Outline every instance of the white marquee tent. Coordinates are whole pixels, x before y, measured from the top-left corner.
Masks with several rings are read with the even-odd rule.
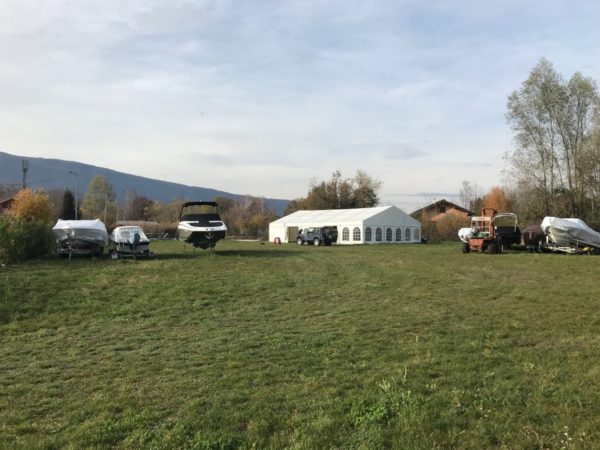
[[[381,206],[381,207],[350,209],[326,210],[308,210],[298,211],[270,223],[269,228],[269,240],[273,243],[277,238],[282,242],[294,242],[299,230],[311,227],[337,227],[338,236],[337,244],[364,244],[387,243],[411,243],[420,242],[422,224],[395,206]]]

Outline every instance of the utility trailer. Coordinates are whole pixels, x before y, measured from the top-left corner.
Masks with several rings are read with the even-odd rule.
[[[519,228],[516,214],[512,213],[498,213],[494,208],[482,208],[480,216],[473,216],[471,220],[471,229],[460,229],[459,236],[463,242],[462,249],[463,253],[476,252],[483,252],[491,254],[501,253],[512,244],[518,244],[521,238],[521,234]],[[510,221],[510,225],[504,225],[502,224]]]

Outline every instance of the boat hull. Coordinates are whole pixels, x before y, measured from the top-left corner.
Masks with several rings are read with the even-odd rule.
[[[206,249],[214,247],[218,241],[224,239],[226,234],[226,228],[224,225],[216,227],[207,227],[197,226],[189,222],[180,222],[177,229],[177,233],[178,239],[185,242],[193,245],[194,247]]]

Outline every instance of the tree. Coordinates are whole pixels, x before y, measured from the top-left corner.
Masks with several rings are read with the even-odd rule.
[[[342,178],[342,173],[338,170],[333,172],[330,180],[320,182],[313,180],[310,185],[308,195],[304,198],[300,198],[290,201],[284,213],[289,214],[297,210],[306,209],[336,209],[363,208],[376,206],[379,202],[378,193],[381,187],[382,182],[372,177],[362,170],[358,170],[353,179],[346,179]]]
[[[497,186],[492,186],[488,192],[483,199],[483,206],[487,208],[492,208],[499,212],[508,212],[512,210],[512,202],[507,192],[504,188]]]
[[[62,200],[62,206],[59,215],[60,218],[64,220],[72,220],[76,218],[75,211],[75,202],[73,193],[67,188],[64,192]]]
[[[47,193],[42,190],[34,191],[26,188],[18,192],[14,197],[14,201],[9,212],[15,217],[27,221],[37,221],[50,224],[54,221],[54,208]]]
[[[164,224],[173,224],[178,222],[181,208],[183,202],[180,198],[175,198],[169,203],[164,203],[158,200],[153,200],[143,208],[144,212],[143,211],[144,220],[151,221],[155,221]]]
[[[461,228],[470,226],[470,219],[465,217],[464,215],[447,213],[436,222],[437,236],[440,241],[458,241],[458,230]]]
[[[123,193],[122,197],[122,201],[119,208],[120,212],[119,217],[126,221],[136,220],[132,212],[134,199],[138,196],[135,190],[126,189]]]
[[[219,206],[219,213],[222,219],[227,226],[229,235],[248,236],[261,238],[268,234],[268,224],[278,217],[271,209],[267,207],[265,199],[248,195],[235,200],[227,197],[218,196],[213,199]]]
[[[89,219],[102,218],[104,222],[113,222],[116,217],[115,193],[113,187],[105,177],[97,175],[93,177],[88,186],[86,195],[81,205],[81,210],[84,217]]]
[[[593,193],[586,183],[593,168],[590,164],[590,151],[594,152],[591,140],[599,124],[593,120],[599,110],[600,102],[595,82],[576,72],[568,82],[564,81],[548,60],[542,59],[534,68],[519,90],[509,96],[507,107],[507,120],[514,133],[515,151],[509,156],[510,174],[515,181],[519,192],[526,195],[532,208],[542,211],[542,215],[565,215],[586,218]]]
[[[370,176],[364,170],[357,170],[354,180],[353,202],[353,208],[364,208],[377,206],[379,203],[378,193],[382,185],[381,181]]]
[[[463,207],[472,211],[476,211],[482,208],[472,208],[477,201],[480,197],[481,188],[474,182],[472,183],[468,181],[464,180],[461,185],[459,192],[459,202]]]
[[[136,194],[132,201],[131,210],[131,216],[130,220],[140,220],[144,221],[148,220],[152,210],[153,201],[145,196],[139,196]]]
[[[235,216],[236,201],[228,197],[217,196],[212,199],[218,204],[219,213],[224,223],[229,227],[233,227],[234,220]]]

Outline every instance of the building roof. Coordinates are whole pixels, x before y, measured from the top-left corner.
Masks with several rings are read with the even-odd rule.
[[[0,201],[0,210],[2,210],[9,209],[12,205],[14,201],[14,198],[12,197]]]
[[[410,215],[413,217],[417,217],[421,215],[424,211],[428,211],[432,209],[436,209],[441,207],[452,208],[465,213],[471,217],[474,213],[463,207],[456,204],[445,199],[442,199],[414,211]]]
[[[285,216],[271,223],[276,225],[297,224],[309,225],[314,224],[331,225],[343,223],[356,223],[365,221],[382,213],[387,212],[404,216],[411,220],[415,220],[395,206],[378,206],[380,207],[347,209],[317,210],[303,210],[297,211],[287,216]],[[421,224],[417,221],[415,221],[415,227]]]

